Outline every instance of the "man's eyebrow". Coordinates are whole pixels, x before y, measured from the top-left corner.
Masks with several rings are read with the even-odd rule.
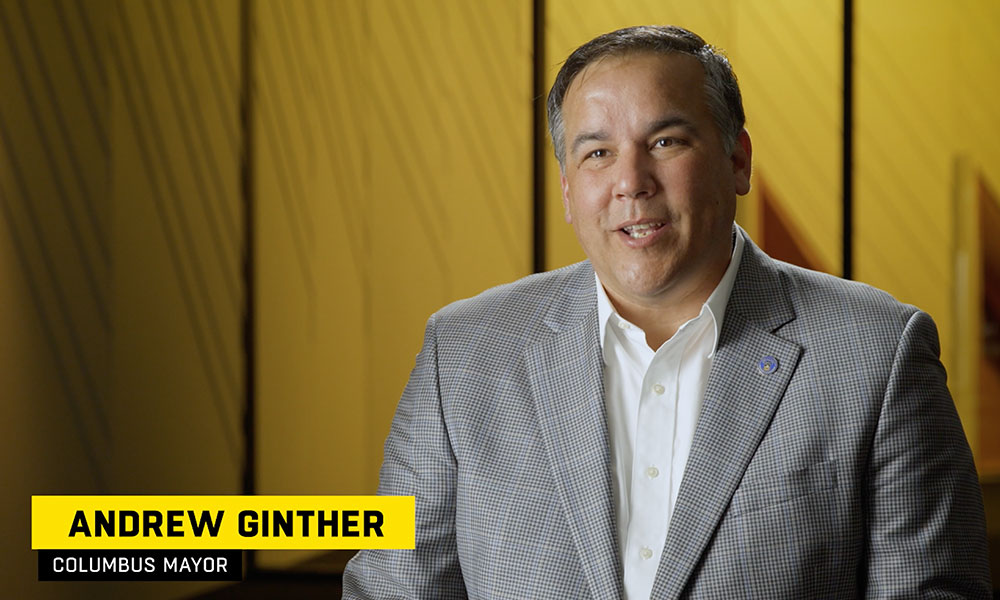
[[[671,116],[657,121],[651,124],[647,129],[647,135],[651,135],[662,130],[675,127],[680,127],[692,131],[697,131],[694,123],[685,117],[681,116]]]
[[[608,139],[608,134],[603,131],[594,131],[590,132],[582,132],[575,137],[571,146],[570,154],[575,154],[581,145],[591,141],[604,141]]]

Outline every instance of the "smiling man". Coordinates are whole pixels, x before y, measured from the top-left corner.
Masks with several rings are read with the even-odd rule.
[[[420,354],[386,442],[379,493],[416,496],[416,550],[359,552],[344,574],[344,598],[671,598],[990,597],[981,495],[972,459],[945,383],[935,326],[926,314],[872,288],[770,260],[734,222],[736,197],[749,191],[751,151],[737,82],[725,57],[691,32],[675,27],[636,27],[601,35],[573,52],[561,69],[548,98],[549,127],[562,174],[563,203],[589,261],[508,284],[446,307],[431,317]]]

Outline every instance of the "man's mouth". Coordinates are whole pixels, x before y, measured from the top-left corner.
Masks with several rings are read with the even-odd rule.
[[[634,225],[630,225],[622,228],[623,231],[633,239],[638,239],[646,237],[650,235],[663,226],[664,222],[660,222],[656,223],[646,223]]]

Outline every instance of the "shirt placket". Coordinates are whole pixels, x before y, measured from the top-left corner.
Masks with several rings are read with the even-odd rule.
[[[670,515],[670,484],[673,466],[670,460],[675,435],[677,387],[681,351],[684,345],[672,339],[653,358],[642,382],[633,458],[630,502],[629,551],[638,557],[636,578],[651,581],[655,577]]]

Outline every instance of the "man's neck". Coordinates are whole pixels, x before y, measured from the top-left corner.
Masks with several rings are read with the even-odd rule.
[[[702,307],[721,280],[728,266],[728,260],[715,267],[710,276],[701,278],[697,284],[677,291],[677,293],[658,298],[648,303],[638,303],[617,296],[605,287],[608,297],[617,313],[623,318],[645,331],[647,344],[655,351],[666,341],[670,339],[684,323],[701,313]]]
[[[607,298],[618,315],[642,329],[646,334],[647,345],[655,351],[675,334],[684,323],[697,316],[725,277],[739,245],[734,231],[732,245],[687,277],[674,281],[670,287],[653,296],[646,298],[617,294],[602,283]],[[725,310],[720,306],[716,310]]]

